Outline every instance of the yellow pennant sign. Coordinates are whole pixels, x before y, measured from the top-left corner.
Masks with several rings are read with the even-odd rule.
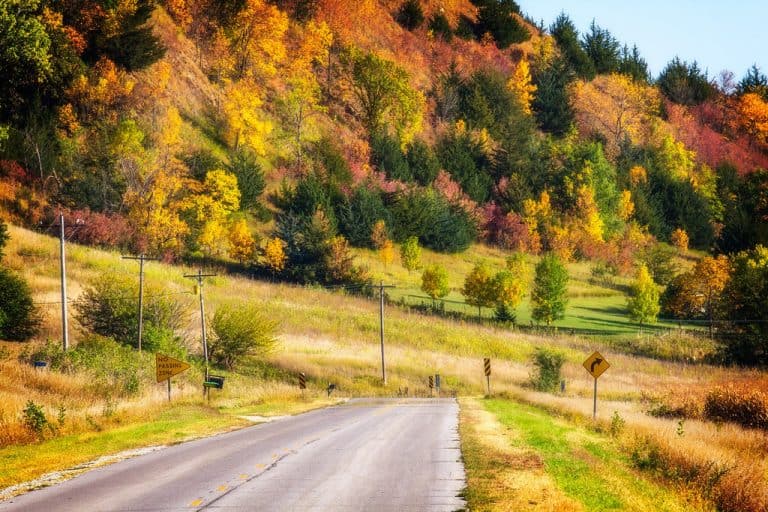
[[[606,371],[610,366],[610,365],[606,360],[600,353],[596,351],[584,361],[583,365],[586,370],[596,379]]]
[[[183,372],[189,368],[190,368],[190,364],[156,352],[156,378],[158,383],[167,380],[176,375]]]

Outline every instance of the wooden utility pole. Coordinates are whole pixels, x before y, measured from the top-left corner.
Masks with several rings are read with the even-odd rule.
[[[140,261],[139,276],[139,302],[138,306],[139,308],[138,331],[138,342],[137,346],[140,353],[142,350],[143,314],[143,304],[144,264],[145,261],[156,261],[158,258],[149,258],[142,254],[137,257],[131,256],[122,256],[123,259],[136,260]]]
[[[384,385],[387,384],[385,360],[384,341],[384,288],[394,288],[393,284],[385,286],[381,280],[380,282],[379,288],[380,302],[380,306],[379,310],[380,316],[380,334],[381,356],[381,360],[382,380]]]
[[[198,269],[197,274],[185,275],[183,277],[195,279],[197,282],[197,291],[199,298],[201,321],[202,341],[205,364],[205,381],[209,381],[209,362],[206,332],[205,313],[203,291],[203,277],[213,277],[218,274],[203,274],[201,269]],[[207,388],[204,387],[204,393],[207,393]]]
[[[60,238],[60,262],[61,284],[61,297],[62,319],[62,334],[63,350],[67,351],[69,346],[67,308],[66,272],[65,241],[65,223],[63,214],[60,210],[59,216]]]

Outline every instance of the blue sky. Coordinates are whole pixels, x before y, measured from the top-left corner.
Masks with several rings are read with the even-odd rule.
[[[722,69],[731,70],[739,81],[753,63],[757,63],[763,73],[768,73],[768,0],[733,0],[729,2],[708,0],[645,0],[630,2],[611,0],[517,0],[522,11],[538,22],[542,19],[548,28],[561,11],[565,11],[573,21],[581,34],[587,31],[593,17],[599,26],[607,29],[620,41],[629,45],[636,44],[655,78],[667,62],[676,56],[689,62],[696,60],[701,68],[708,70],[710,77],[717,76]]]

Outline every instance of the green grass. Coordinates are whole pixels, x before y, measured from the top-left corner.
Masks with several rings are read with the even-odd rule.
[[[588,511],[636,510],[673,511],[696,510],[691,504],[683,502],[674,491],[646,478],[630,467],[627,456],[620,451],[610,438],[556,418],[539,408],[501,399],[491,399],[484,402],[486,409],[495,415],[502,424],[517,434],[513,442],[517,447],[532,450],[542,459],[545,470],[563,493],[582,504]]]
[[[12,446],[0,449],[0,488],[29,480],[51,471],[67,468],[92,460],[100,456],[147,446],[178,443],[182,441],[248,425],[247,421],[232,415],[222,414],[211,408],[195,405],[175,405],[158,411],[156,417],[137,419],[125,425],[103,431],[94,431],[58,437],[30,445]]]

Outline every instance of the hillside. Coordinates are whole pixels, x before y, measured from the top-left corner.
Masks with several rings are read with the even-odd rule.
[[[334,396],[393,395],[407,388],[410,395],[427,395],[426,375],[441,373],[445,393],[476,394],[483,392],[482,357],[492,357],[494,393],[506,395],[573,417],[590,417],[592,404],[592,378],[580,367],[585,355],[598,347],[613,366],[600,381],[600,423],[608,429],[612,410],[627,424],[618,446],[623,450],[638,450],[637,440],[658,445],[668,469],[707,464],[707,459],[726,466],[737,483],[748,477],[757,487],[751,498],[760,499],[764,483],[755,480],[756,468],[764,463],[762,433],[710,421],[701,413],[706,396],[725,386],[758,386],[766,377],[761,373],[640,358],[581,337],[537,337],[484,325],[437,318],[388,305],[385,319],[388,386],[381,386],[377,301],[317,289],[266,283],[224,275],[206,280],[205,297],[209,315],[226,304],[254,304],[278,321],[279,346],[272,354],[242,364],[236,372],[225,372],[227,382],[223,390],[214,392],[208,409],[198,412],[186,408],[185,417],[194,418],[195,426],[169,426],[190,433],[232,424],[231,416],[300,409],[317,401],[329,381],[339,386]],[[174,380],[174,402],[181,400],[181,405],[165,405],[165,386],[153,383],[153,362],[149,353],[134,361],[138,385],[125,391],[122,370],[107,370],[108,380],[103,380],[104,361],[126,364],[113,353],[100,355],[100,365],[90,370],[84,358],[65,374],[53,369],[39,372],[10,356],[19,350],[12,344],[4,344],[3,374],[13,376],[0,384],[4,435],[27,432],[18,419],[27,399],[36,402],[54,422],[58,410],[66,411],[57,432],[46,433],[45,437],[92,435],[119,427],[127,432],[170,407],[201,407],[199,390],[200,358],[193,355],[194,370]],[[32,282],[36,302],[53,302],[57,240],[13,227],[5,261]],[[70,244],[69,249],[70,297],[104,274],[117,281],[124,275],[136,279],[136,263],[121,261],[119,255]],[[190,281],[182,276],[192,270],[158,263],[147,263],[147,286],[171,295],[182,304],[190,324],[181,333],[190,354],[199,354],[199,320],[194,317],[197,306],[189,295]],[[559,349],[565,356],[566,393],[554,395],[530,389],[530,358],[536,347]],[[58,338],[60,328],[58,305],[50,303],[43,335]],[[295,383],[299,371],[308,375],[308,397],[303,399]],[[675,433],[683,423],[666,412],[677,408],[685,415],[685,437]],[[91,336],[73,327],[75,344]],[[88,343],[75,353],[99,349]],[[20,476],[6,475],[2,481],[9,484]],[[685,338],[668,339],[674,346]],[[45,357],[56,357],[50,346]],[[28,354],[40,347],[25,348]],[[692,446],[697,448],[681,458]]]

